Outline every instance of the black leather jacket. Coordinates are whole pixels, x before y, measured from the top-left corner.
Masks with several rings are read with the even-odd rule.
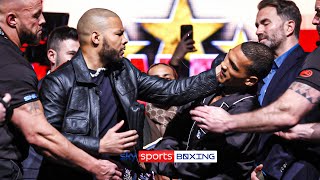
[[[40,93],[40,97],[44,107],[44,111],[47,118],[50,123],[61,132],[74,144],[89,153],[94,155],[98,155],[99,143],[99,121],[100,117],[99,90],[93,82],[81,52],[80,49],[73,59],[46,77],[43,81]],[[117,95],[127,118],[127,123],[132,125],[130,129],[141,127],[141,123],[135,121],[140,117],[134,114],[144,114],[142,109],[132,107],[136,104],[137,99],[154,103],[173,105],[181,105],[201,97],[205,97],[214,91],[217,86],[215,72],[214,70],[207,71],[197,76],[177,81],[170,81],[163,79],[146,75],[134,67],[127,59],[123,59],[109,67],[112,71],[110,78],[116,97]],[[139,121],[143,123],[143,118]]]
[[[239,179],[250,179],[250,174],[255,166],[255,160],[259,135],[255,133],[241,133],[231,132],[220,134],[205,132],[199,128],[193,120],[188,112],[200,104],[196,102],[186,109],[182,109],[168,125],[163,138],[156,146],[155,150],[216,150],[218,154],[217,163],[152,163],[151,167],[155,173],[165,175],[171,177],[178,177],[184,179]],[[251,93],[236,93],[223,97],[210,105],[222,108],[231,114],[237,114],[251,111],[260,107],[257,96]],[[203,105],[209,105],[212,99],[216,97],[216,93],[198,102]],[[180,128],[179,132],[177,132],[176,128]]]

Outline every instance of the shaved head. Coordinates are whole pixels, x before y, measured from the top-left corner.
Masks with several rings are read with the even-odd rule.
[[[45,22],[42,12],[42,0],[0,0],[0,27],[4,32],[6,36],[18,46],[21,47],[22,44],[25,43],[36,45],[40,41],[42,32],[42,27]]]
[[[0,0],[0,14],[1,16],[11,11],[12,12],[18,12],[28,9],[27,4],[28,4],[33,0]]]
[[[5,21],[5,15],[9,12],[16,12],[19,8],[20,6],[20,9],[23,4],[23,0],[0,0],[0,19],[1,23],[4,23]]]
[[[92,69],[96,69],[98,67],[103,67],[111,63],[119,61],[123,57],[126,43],[128,42],[124,34],[125,31],[121,20],[119,16],[115,13],[107,9],[99,8],[94,8],[85,12],[79,20],[78,23],[77,28],[80,46],[80,49],[89,67],[91,66]]]
[[[88,40],[87,38],[91,35],[92,32],[101,32],[108,28],[109,26],[108,18],[116,18],[120,19],[120,17],[115,13],[114,12],[107,9],[99,8],[94,8],[85,12],[79,20],[77,25],[77,29],[79,37],[80,44],[84,44],[89,41]]]

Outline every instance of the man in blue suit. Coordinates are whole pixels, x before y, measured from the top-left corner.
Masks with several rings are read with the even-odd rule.
[[[291,1],[275,0],[262,0],[258,5],[258,13],[256,19],[257,34],[259,42],[265,44],[274,50],[275,56],[273,67],[268,76],[261,81],[259,85],[259,94],[258,99],[262,108],[270,104],[276,100],[285,92],[298,75],[300,71],[305,58],[307,54],[299,44],[299,36],[301,21],[301,15],[299,10],[295,3]],[[291,149],[295,146],[293,144],[288,145],[284,140],[272,135],[272,133],[263,133],[259,141],[257,163],[264,163],[266,174],[274,178],[279,179],[284,177],[285,171],[289,165],[289,161],[294,161],[295,155],[291,155],[291,150],[287,151],[287,149]]]
[[[262,106],[265,106],[276,100],[279,96],[283,94],[285,91],[298,75],[306,55],[306,54],[299,44],[299,37],[301,21],[301,15],[299,10],[293,1],[273,0],[262,0],[258,5],[259,10],[256,19],[256,25],[257,29],[256,33],[258,37],[259,42],[268,46],[275,52],[275,58],[273,68],[268,75],[260,84],[260,88],[259,101]]]
[[[236,115],[231,115],[218,108],[206,106],[200,106],[191,111],[192,119],[199,123],[199,127],[205,130],[216,133],[237,132],[267,132],[284,131],[276,134],[290,141],[272,136],[263,135],[266,140],[262,150],[259,155],[258,163],[263,163],[263,174],[266,179],[298,180],[300,179],[319,180],[320,174],[320,150],[319,141],[320,137],[319,118],[317,118],[315,112],[319,114],[320,88],[319,61],[320,49],[318,48],[311,54],[307,58],[299,74],[288,90],[271,104],[259,110],[248,113]],[[278,59],[282,56],[288,57],[282,61],[286,63],[288,58],[293,55],[296,49],[290,50],[287,56],[284,52],[281,56],[277,49],[282,49],[283,46],[276,45],[276,41],[267,41],[278,36],[283,43],[286,39],[280,38],[283,33],[291,29],[289,19],[270,37],[259,37],[259,41],[267,44],[271,47],[276,47],[275,52]],[[279,12],[294,13],[294,11],[288,10],[290,1],[263,0],[262,3],[272,3],[277,2],[282,7]],[[261,18],[261,22],[257,17],[257,34],[259,35],[260,24],[271,29],[274,22],[267,18]],[[313,20],[313,24],[319,26],[320,13],[320,0],[316,0],[315,10],[316,14]],[[271,83],[267,89],[267,92],[262,99],[262,104],[267,102],[267,96],[277,75],[284,65],[282,63],[280,67],[274,74]],[[256,174],[261,170],[262,166],[258,166],[252,174],[251,178],[255,180],[262,176]],[[277,9],[274,5],[269,5],[264,13],[268,14]],[[280,90],[276,88],[283,88],[281,81],[277,81],[275,94]],[[289,18],[282,14],[281,18]],[[262,13],[263,7],[258,14]],[[296,124],[294,128],[288,129]],[[312,114],[307,114],[310,110]],[[289,72],[293,71],[293,67]],[[287,80],[289,78],[281,78]],[[262,7],[260,2],[259,7]],[[265,81],[266,85],[269,82]],[[279,22],[279,19],[275,21]]]

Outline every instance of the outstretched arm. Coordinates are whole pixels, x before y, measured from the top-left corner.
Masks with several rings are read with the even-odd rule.
[[[117,170],[117,166],[109,161],[103,160],[98,160],[81,150],[76,147],[71,143],[54,128],[49,124],[44,116],[43,109],[41,102],[39,100],[33,102],[27,103],[19,107],[14,109],[12,118],[12,122],[20,129],[26,138],[29,143],[37,147],[46,155],[54,159],[61,159],[69,163],[79,166],[92,173],[99,179],[108,179],[112,178],[117,179],[121,177],[121,172]]]
[[[266,107],[253,112],[236,115],[231,115],[220,108],[214,107],[208,107],[204,106],[195,108],[194,110],[190,111],[193,119],[198,122],[200,127],[209,131],[221,133],[230,131],[247,132],[258,132],[277,131],[291,127],[297,124],[302,117],[315,106],[315,105],[319,100],[320,92],[308,85],[298,82],[294,82],[289,88],[278,100]]]

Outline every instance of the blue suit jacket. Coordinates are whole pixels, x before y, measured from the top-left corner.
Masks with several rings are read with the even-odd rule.
[[[308,154],[316,158],[315,150],[317,151],[318,147],[313,147],[316,149],[312,149],[312,145],[308,145],[308,143],[291,141],[287,141],[281,138],[274,136],[270,133],[263,133],[259,142],[257,163],[264,163],[264,172],[268,175],[267,177],[271,179],[296,179],[300,177],[305,177],[309,173],[309,179],[319,178],[319,175],[317,171],[308,161],[304,161],[300,162],[301,159],[312,159],[305,156]],[[272,79],[268,87],[263,101],[261,106],[266,106],[273,102],[285,92],[298,75],[308,53],[304,52],[300,45],[284,60],[284,61]],[[259,92],[263,84],[263,80],[259,85]],[[313,118],[318,115],[319,118],[319,113],[313,114]],[[301,148],[298,146],[303,146],[306,148]],[[298,157],[302,155],[304,156],[304,158]],[[305,117],[302,121],[306,121]]]
[[[285,92],[298,75],[300,71],[305,58],[306,57],[308,53],[304,52],[304,51],[300,45],[290,53],[276,72],[271,81],[267,89],[261,106],[263,107],[268,105],[273,102]],[[258,88],[258,92],[260,92],[260,90],[264,82],[260,81]]]

